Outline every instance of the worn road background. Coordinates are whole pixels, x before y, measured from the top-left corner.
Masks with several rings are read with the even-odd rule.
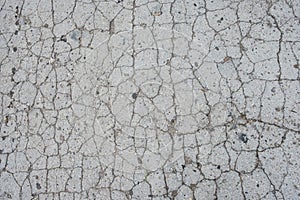
[[[117,200],[130,199],[143,200],[147,199],[210,200],[217,199],[282,200],[298,200],[300,195],[300,74],[299,70],[300,48],[300,0],[107,0],[0,0],[0,9],[0,199],[63,199],[90,199]]]

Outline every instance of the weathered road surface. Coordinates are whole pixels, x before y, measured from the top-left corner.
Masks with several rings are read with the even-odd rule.
[[[60,199],[65,200],[72,199],[137,199],[169,199],[190,200],[234,199],[297,200],[300,194],[300,66],[300,0],[108,0],[0,0],[0,198],[1,199]]]

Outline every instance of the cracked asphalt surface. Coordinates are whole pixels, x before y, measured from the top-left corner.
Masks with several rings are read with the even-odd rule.
[[[104,199],[136,199],[166,199],[193,200],[234,199],[297,200],[300,196],[300,72],[299,68],[300,50],[300,0],[64,0],[0,0],[0,7],[0,160],[0,199]]]

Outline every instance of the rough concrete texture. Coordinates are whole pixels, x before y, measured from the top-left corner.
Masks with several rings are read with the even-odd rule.
[[[300,72],[299,68],[300,50],[300,0],[294,0],[22,0],[0,0],[0,107],[1,113],[0,136],[0,199],[117,199],[154,199],[204,200],[221,199],[260,199],[271,200],[276,199],[297,200],[300,195],[300,133]]]

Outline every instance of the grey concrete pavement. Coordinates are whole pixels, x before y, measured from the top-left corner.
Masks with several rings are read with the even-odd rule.
[[[300,50],[300,0],[97,0],[0,0],[0,7],[0,182],[0,199],[115,199],[154,199],[198,200],[203,199],[234,199],[297,200],[300,195],[300,72],[299,68]]]

